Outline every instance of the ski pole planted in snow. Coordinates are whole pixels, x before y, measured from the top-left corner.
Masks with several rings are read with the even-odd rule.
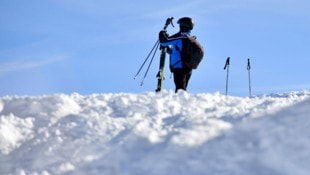
[[[253,96],[252,95],[251,90],[251,78],[250,69],[251,71],[250,59],[248,59],[247,66],[248,74],[249,88],[249,97]]]
[[[227,70],[226,81],[226,97],[228,93],[228,84],[229,72],[230,58],[229,56],[226,60],[225,67],[224,65],[224,70]]]

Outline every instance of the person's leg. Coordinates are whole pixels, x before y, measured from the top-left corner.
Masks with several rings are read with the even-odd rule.
[[[187,89],[188,83],[191,76],[191,72],[192,74],[191,70],[189,73],[188,71],[185,75],[185,87],[184,85],[185,89]]]
[[[175,92],[176,92],[180,89],[185,90],[185,92],[188,84],[188,82],[191,76],[191,72],[184,71],[183,69],[177,69],[175,70],[174,71],[174,81],[175,85],[176,89],[175,87]]]
[[[183,78],[184,80],[183,72],[182,74],[181,70],[177,69],[176,70],[175,69],[173,73],[174,77],[175,88],[175,92],[176,94],[178,90],[181,89],[185,90],[184,87]]]

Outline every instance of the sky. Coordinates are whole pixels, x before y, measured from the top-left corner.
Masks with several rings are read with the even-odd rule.
[[[205,56],[198,69],[194,71],[188,87],[188,92],[193,93],[225,92],[227,72],[223,69],[227,57],[231,57],[231,63],[229,68],[228,95],[245,96],[249,95],[249,76],[247,68],[247,59],[251,60],[250,78],[252,95],[276,93],[299,90],[308,90],[310,86],[309,77],[310,72],[308,68],[310,55],[309,51],[310,41],[310,13],[308,9],[310,2],[305,0],[216,0],[196,0],[188,1],[182,0],[160,1],[143,1],[133,0],[129,1],[71,0],[31,0],[27,1],[17,0],[0,0],[0,96],[13,95],[39,95],[59,93],[72,93],[76,92],[81,94],[106,93],[142,93],[156,90],[157,81],[156,76],[158,70],[159,58],[159,51],[155,56],[142,87],[140,85],[150,60],[150,58],[134,81],[135,75],[158,39],[158,34],[168,17],[174,17],[175,27],[170,26],[166,29],[170,35],[178,32],[177,19],[186,16],[192,17],[196,23],[192,32],[204,47],[205,51]],[[167,58],[165,75],[164,90],[174,90],[173,80],[169,71]]]

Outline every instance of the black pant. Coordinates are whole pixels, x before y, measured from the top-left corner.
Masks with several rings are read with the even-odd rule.
[[[187,91],[185,90],[187,90],[187,86],[192,73],[192,70],[188,69],[174,69],[173,71],[175,87],[176,87],[175,92],[176,92],[180,89]]]

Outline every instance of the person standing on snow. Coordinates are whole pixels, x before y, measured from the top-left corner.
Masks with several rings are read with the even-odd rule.
[[[170,69],[173,74],[175,86],[175,92],[176,92],[181,89],[182,90],[186,91],[187,90],[187,86],[192,73],[192,69],[187,66],[183,63],[181,58],[182,42],[182,37],[186,36],[190,36],[190,33],[194,26],[194,22],[192,18],[188,17],[182,17],[184,18],[180,18],[177,22],[179,24],[179,28],[180,28],[179,32],[171,36],[169,36],[165,30],[160,31],[159,35],[159,39],[161,46],[165,47],[170,46],[171,48],[170,55],[171,53],[170,60]]]

